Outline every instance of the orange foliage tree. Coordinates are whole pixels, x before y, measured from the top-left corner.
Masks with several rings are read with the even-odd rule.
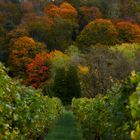
[[[44,12],[45,13],[47,17],[51,18],[55,18],[59,16],[60,14],[60,13],[59,9],[60,11],[59,7],[58,7],[53,4],[49,4],[45,7]]]
[[[78,45],[80,47],[89,47],[90,45],[94,45],[98,43],[105,45],[112,45],[116,43],[117,42],[116,38],[117,36],[117,32],[115,26],[113,24],[110,20],[102,19],[97,19],[91,22],[86,26],[85,27],[80,34],[77,39]]]
[[[65,2],[61,4],[60,7],[60,14],[62,18],[67,19],[76,20],[76,19],[78,16],[77,10],[70,4],[67,2]]]
[[[64,19],[72,19],[72,20],[77,18],[78,14],[76,9],[70,4],[67,2],[63,2],[59,7],[53,4],[48,4],[46,8],[45,6],[44,12],[46,15],[47,16],[51,18],[55,18],[60,17]]]
[[[66,2],[64,2],[59,6],[58,6],[51,4],[47,5],[45,9],[44,10],[46,17],[47,18],[52,22],[51,26],[48,26],[47,35],[47,45],[50,50],[58,49],[63,51],[72,43],[76,36],[78,31],[78,22],[77,18],[78,14],[76,9],[70,4]]]
[[[37,53],[43,51],[45,49],[45,45],[40,43],[36,43],[32,38],[25,36],[19,38],[13,42],[13,46],[10,49],[9,64],[11,67],[11,69],[14,73],[14,75],[20,74],[24,74],[26,70],[26,65],[30,63]]]
[[[28,36],[28,31],[25,27],[19,26],[16,27],[16,28],[7,33],[7,41],[9,41],[8,45],[9,47],[13,45],[14,41],[21,37]]]
[[[116,25],[120,41],[123,42],[131,42],[129,43],[136,42],[140,42],[140,29],[139,25],[131,23],[132,22],[126,21],[120,21],[122,22],[118,22]]]
[[[49,61],[51,54],[50,54],[46,52],[42,52],[38,54],[37,54],[31,63],[27,65],[27,71],[29,79],[29,83],[34,87],[36,88],[40,88],[45,85],[45,84],[49,77]]]
[[[82,6],[80,9],[80,16],[81,14],[80,19],[80,23],[82,27],[80,28],[82,28],[86,25],[91,21],[93,21],[93,20],[98,18],[102,18],[103,16],[100,10],[98,9],[100,8],[94,7]]]

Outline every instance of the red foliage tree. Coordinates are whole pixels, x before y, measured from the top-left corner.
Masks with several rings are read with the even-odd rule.
[[[131,23],[132,22],[126,21],[120,21],[122,22],[118,22],[116,25],[119,36],[120,41],[123,42],[131,42],[129,43],[136,42],[140,42],[140,29],[139,25]]]
[[[45,84],[49,77],[49,59],[51,55],[46,52],[43,52],[36,55],[36,56],[31,63],[27,65],[27,71],[29,78],[29,82],[31,85],[37,89],[42,87]]]

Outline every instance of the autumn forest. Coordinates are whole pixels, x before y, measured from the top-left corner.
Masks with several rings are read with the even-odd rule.
[[[0,0],[0,140],[140,140],[140,0]]]

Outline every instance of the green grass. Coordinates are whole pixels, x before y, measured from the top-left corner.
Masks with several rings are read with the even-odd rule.
[[[66,111],[62,117],[57,121],[54,127],[47,136],[46,139],[47,140],[83,140],[82,137],[82,133],[80,129],[76,123],[76,121],[74,117],[74,116],[71,111]]]

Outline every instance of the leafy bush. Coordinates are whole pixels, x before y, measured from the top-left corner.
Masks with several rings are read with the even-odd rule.
[[[18,83],[14,82],[11,78],[7,76],[5,68],[0,63],[0,129],[0,139],[2,140],[6,140],[25,139],[23,140],[35,139],[39,138],[47,130],[51,128],[53,124],[57,117],[58,117],[62,114],[63,110],[63,108],[59,99],[55,98],[50,98],[41,94],[39,90],[35,90],[32,88],[27,87],[23,86]]]
[[[139,88],[140,76],[132,74],[132,76],[121,84],[119,84],[113,87],[111,91],[110,91],[104,96],[96,96],[95,98],[89,99],[85,98],[81,99],[73,99],[72,105],[73,111],[81,125],[84,135],[87,140],[99,139],[108,140],[127,140],[131,138],[132,136],[134,140],[138,140],[139,136],[139,123],[138,125],[140,115],[139,112],[139,96],[138,98]],[[137,127],[136,131],[132,131],[135,127],[135,122],[137,119]],[[136,91],[136,86],[137,88],[137,93],[131,94]],[[131,130],[132,132],[131,136],[130,136]]]
[[[134,140],[139,140],[140,138],[140,93],[139,95],[140,91],[140,74],[138,74],[136,75],[134,71],[133,73],[133,77],[132,79],[133,83],[137,83],[138,81],[138,85],[135,92],[130,96],[129,101],[130,99],[130,103],[131,113],[133,118],[135,122],[135,131],[134,129],[131,133],[131,139]]]

